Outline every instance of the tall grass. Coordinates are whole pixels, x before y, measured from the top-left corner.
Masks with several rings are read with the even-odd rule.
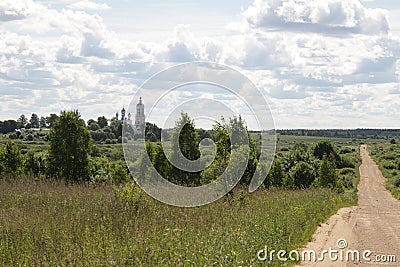
[[[387,178],[386,188],[391,192],[394,197],[400,200],[400,144],[390,144],[389,141],[380,141],[369,144],[368,149],[372,158],[374,159],[382,173],[385,178]]]
[[[61,182],[37,181],[30,179],[20,179],[14,180],[0,179],[0,266],[251,266],[281,266],[279,262],[266,263],[257,261],[257,252],[267,246],[272,249],[284,249],[288,251],[301,247],[308,242],[319,224],[324,221],[341,207],[355,204],[355,194],[341,195],[328,190],[316,189],[305,191],[259,190],[251,195],[237,190],[231,198],[227,197],[207,206],[196,208],[177,208],[160,203],[146,196],[141,197],[139,205],[130,205],[118,199],[112,186],[68,185]]]

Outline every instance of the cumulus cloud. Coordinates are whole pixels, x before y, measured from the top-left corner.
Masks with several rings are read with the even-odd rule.
[[[255,0],[253,4],[244,12],[244,16],[249,25],[254,28],[262,28],[272,30],[282,30],[304,32],[312,32],[328,34],[375,34],[386,33],[390,30],[386,11],[379,9],[368,9],[363,6],[359,0],[328,0],[324,1],[316,0]]]
[[[195,37],[190,30],[190,25],[181,24],[176,26],[174,30],[174,37],[167,41],[161,46],[157,49],[159,50],[155,52],[155,60],[163,62],[188,62],[198,60],[200,59],[200,53],[198,44]]]
[[[106,3],[98,3],[87,0],[81,0],[83,1],[78,1],[72,4],[68,5],[68,7],[72,9],[83,10],[106,10],[110,9],[110,5],[109,7]]]
[[[0,21],[5,21],[20,20],[25,18],[35,13],[36,11],[36,4],[31,0],[23,0],[25,1],[17,0],[2,0],[0,3]]]
[[[177,25],[171,32],[170,37],[157,43],[134,40],[124,40],[108,27],[101,16],[88,13],[88,9],[103,9],[89,5],[93,2],[69,0],[61,10],[29,0],[4,0],[0,5],[0,60],[0,81],[2,85],[0,97],[0,114],[13,119],[17,108],[19,113],[28,113],[39,110],[45,113],[57,112],[61,109],[79,108],[85,115],[112,114],[122,105],[127,105],[132,94],[142,82],[165,67],[188,61],[211,61],[229,65],[245,73],[264,91],[270,100],[278,127],[313,127],[317,125],[329,127],[339,125],[344,121],[334,118],[350,116],[368,123],[368,115],[362,115],[365,103],[377,114],[381,114],[383,123],[389,121],[389,116],[399,115],[400,109],[393,101],[400,98],[398,82],[400,75],[400,39],[390,33],[385,11],[377,9],[367,9],[357,0],[339,1],[257,0],[243,13],[244,23],[228,36],[222,38],[202,36],[188,25]],[[386,100],[388,113],[383,115]],[[349,128],[356,122],[349,120]]]

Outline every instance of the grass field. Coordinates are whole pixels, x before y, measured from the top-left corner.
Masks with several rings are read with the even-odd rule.
[[[215,203],[199,208],[177,208],[160,203],[143,195],[135,199],[135,205],[119,199],[111,186],[92,187],[83,185],[66,185],[60,182],[45,182],[22,179],[10,181],[2,179],[0,183],[0,220],[0,266],[32,266],[36,265],[55,266],[251,266],[280,266],[280,262],[264,263],[257,261],[257,252],[267,246],[272,249],[286,249],[287,251],[301,247],[309,241],[318,224],[324,221],[341,207],[355,204],[355,194],[337,194],[329,190],[314,189],[307,191],[260,190],[250,195],[236,190],[232,199],[225,198]]]
[[[252,194],[246,192],[247,188],[236,188],[234,193],[212,204],[197,208],[180,208],[169,206],[153,200],[137,188],[130,192],[128,187],[107,185],[68,185],[60,181],[36,180],[32,177],[0,177],[0,266],[251,266],[281,266],[281,262],[260,262],[257,258],[257,252],[267,246],[271,249],[288,251],[301,248],[311,239],[312,235],[320,223],[325,221],[340,208],[357,204],[356,186],[340,194],[332,190],[312,188],[308,190],[260,189]],[[287,154],[298,141],[310,146],[325,138],[310,137],[278,136],[277,153]],[[362,141],[353,139],[331,139],[343,157],[359,158],[359,146]],[[97,152],[113,161],[123,157],[121,144],[96,144]],[[44,141],[34,141],[16,140],[17,145],[25,152],[31,149],[38,151],[46,151],[48,144]],[[350,176],[354,185],[359,181],[356,176]]]

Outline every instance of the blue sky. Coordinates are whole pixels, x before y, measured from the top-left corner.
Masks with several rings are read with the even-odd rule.
[[[192,61],[207,61],[220,63],[234,68],[249,77],[268,99],[277,128],[344,128],[373,127],[398,128],[400,115],[400,86],[400,9],[400,2],[392,0],[367,1],[351,0],[304,1],[300,0],[184,1],[151,1],[125,0],[111,1],[69,0],[3,0],[0,4],[0,120],[15,119],[21,114],[29,115],[35,112],[41,117],[65,109],[79,109],[86,120],[103,114],[110,118],[124,106],[128,106],[138,88],[145,80],[165,67]],[[154,122],[162,124],[164,111],[159,106],[160,116],[154,118]],[[216,92],[207,96],[214,99],[224,99],[224,94]],[[171,102],[168,106],[179,105]]]

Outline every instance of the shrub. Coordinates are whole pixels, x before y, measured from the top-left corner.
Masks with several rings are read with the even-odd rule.
[[[321,160],[322,160],[324,155],[332,155],[333,157],[336,161],[336,165],[339,165],[340,161],[340,156],[337,154],[335,146],[329,141],[327,140],[321,140],[323,141],[319,141],[313,148],[313,155],[317,158]]]
[[[355,170],[351,168],[342,168],[344,169],[340,169],[339,172],[340,175],[344,175],[353,174],[355,175]]]
[[[384,168],[389,170],[393,170],[397,169],[397,167],[393,162],[389,161],[390,162],[384,162],[383,165]]]
[[[337,173],[333,155],[331,154],[330,156],[324,155],[321,162],[319,173],[319,185],[322,187],[330,187],[332,188],[336,187],[338,179],[338,175]]]
[[[398,177],[393,181],[393,185],[396,187],[400,187],[400,177]]]
[[[45,157],[42,155],[37,153],[33,153],[35,152],[31,150],[25,155],[24,168],[25,172],[32,175],[37,176],[45,172]]]
[[[12,139],[18,139],[19,137],[15,134],[17,133],[13,133],[9,135],[9,138]]]
[[[294,183],[294,186],[298,188],[306,188],[310,187],[313,182],[316,178],[316,172],[314,168],[309,164],[305,162],[299,162],[292,168],[289,175],[292,176],[292,179]]]
[[[339,168],[343,169],[344,168],[352,168],[354,169],[356,165],[356,163],[354,159],[352,157],[344,156],[345,157],[341,157],[341,161],[339,165]]]
[[[382,158],[386,160],[393,160],[397,159],[397,155],[393,153],[388,153],[384,154]]]
[[[270,185],[278,187],[282,186],[282,183],[284,179],[285,175],[281,159],[279,158],[275,158],[268,175],[268,179],[266,179],[266,181],[270,181]],[[268,184],[265,185],[268,187]]]
[[[351,149],[347,147],[343,148],[339,151],[339,154],[349,154],[353,152],[352,149]]]
[[[32,134],[28,134],[26,138],[27,141],[33,141],[34,139],[33,135]]]
[[[117,199],[125,204],[130,206],[136,210],[137,211],[138,211],[140,207],[141,209],[146,208],[148,203],[150,199],[147,195],[136,183],[137,182],[132,182],[123,186],[115,187],[114,186],[114,191],[117,198]]]
[[[90,160],[89,168],[90,172],[90,181],[93,183],[103,183],[110,182],[111,180],[110,167],[110,163],[108,159],[104,157],[91,157]]]
[[[14,144],[10,142],[6,142],[8,143],[0,150],[0,165],[2,165],[1,170],[2,168],[2,172],[9,173],[11,174],[20,172],[23,164],[23,161],[22,156],[20,150],[17,145]]]
[[[110,139],[106,139],[105,142],[105,144],[113,144],[113,141]]]
[[[131,177],[127,168],[123,163],[119,162],[120,163],[115,163],[113,167],[112,168],[112,182],[115,183],[121,183],[129,181]]]

